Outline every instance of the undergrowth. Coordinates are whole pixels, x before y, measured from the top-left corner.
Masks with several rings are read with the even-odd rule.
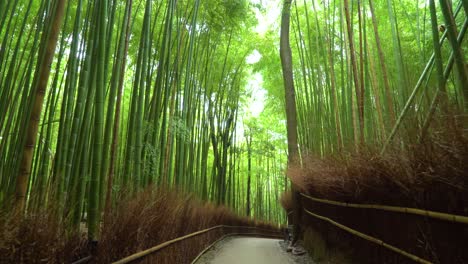
[[[292,195],[291,191],[286,191],[282,193],[279,200],[281,205],[285,210],[285,211],[289,213],[293,208],[293,204]]]
[[[468,140],[465,133],[455,136],[451,133],[433,134],[422,143],[409,144],[403,148],[394,146],[381,155],[380,150],[368,148],[353,152],[340,153],[322,158],[311,156],[303,157],[302,168],[293,167],[288,170],[288,175],[294,183],[307,193],[316,195],[321,198],[348,202],[371,203],[381,203],[392,205],[419,207],[451,213],[468,214]]]
[[[290,167],[287,172],[288,176],[301,191],[314,197],[343,202],[387,205],[418,208],[452,214],[468,216],[468,139],[466,131],[461,128],[449,129],[441,126],[422,141],[408,139],[404,145],[397,137],[384,154],[380,154],[380,149],[361,146],[358,151],[342,152],[322,157],[303,155],[301,167]],[[314,202],[302,197],[303,206],[316,214],[324,216],[361,232],[375,237],[434,263],[467,263],[468,255],[462,247],[468,237],[468,229],[466,225],[379,210],[348,208]],[[309,226],[320,232],[328,245],[339,246],[348,245],[363,263],[412,263],[408,259],[357,237],[351,235],[319,219],[305,214],[301,221],[302,225]],[[282,200],[284,209],[289,211],[292,206]]]
[[[149,188],[143,192],[114,208],[103,222],[101,234],[93,263],[109,263],[175,238],[201,230],[219,225],[246,226],[254,226],[276,231],[276,227],[238,216],[225,207],[215,205],[198,200],[192,195],[174,190],[170,191],[160,188]],[[21,220],[8,212],[1,212],[0,225],[0,263],[68,263],[89,255],[85,233],[77,234],[71,234],[67,232],[66,225],[53,215],[52,210],[47,210],[37,213],[28,215]],[[218,229],[173,245],[163,249],[152,257],[151,261],[159,263],[188,263],[210,243],[217,239],[228,231]]]

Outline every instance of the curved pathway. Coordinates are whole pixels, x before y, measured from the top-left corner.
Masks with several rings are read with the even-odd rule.
[[[251,237],[231,237],[215,245],[212,249],[202,256],[195,264],[251,264],[292,264],[296,262],[280,247],[278,239],[257,238]]]

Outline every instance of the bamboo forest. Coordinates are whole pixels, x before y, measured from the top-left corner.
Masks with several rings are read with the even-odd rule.
[[[406,263],[468,263],[468,92],[468,0],[0,0],[0,263]]]

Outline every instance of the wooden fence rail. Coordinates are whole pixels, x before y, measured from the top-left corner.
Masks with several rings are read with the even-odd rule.
[[[249,229],[253,229],[270,232],[275,232],[275,230],[266,229],[262,228],[245,226],[235,226],[220,225],[213,227],[202,230],[180,237],[174,239],[163,243],[153,247],[134,254],[117,261],[112,264],[123,264],[130,263],[145,257],[166,247],[177,242],[196,236],[203,234],[216,229],[223,228],[236,228]],[[253,235],[257,233],[248,233],[245,235]],[[244,234],[242,233],[234,233],[237,234]]]
[[[354,235],[384,247],[399,254],[408,258],[418,263],[425,264],[432,264],[432,262],[426,260],[405,251],[389,244],[388,244],[381,240],[360,232],[356,230],[341,224],[327,217],[316,214],[304,208],[304,211],[308,214],[314,217],[325,221],[333,225]]]
[[[302,196],[308,199],[316,202],[338,206],[354,208],[374,209],[395,212],[424,216],[430,218],[464,224],[468,224],[468,216],[457,215],[445,213],[426,210],[414,208],[401,207],[393,206],[382,205],[372,204],[362,204],[348,203],[336,201],[317,198],[301,193]]]
[[[451,214],[415,208],[393,206],[373,204],[365,204],[349,203],[331,200],[321,199],[302,193],[301,196],[314,202],[336,206],[346,207],[350,208],[371,209],[414,215],[461,224],[468,224],[468,218],[467,216]],[[337,222],[330,218],[312,212],[304,207],[302,208],[304,212],[311,216],[329,223],[347,232],[371,242],[379,245],[408,258],[418,263],[429,264],[433,262],[421,258],[406,251],[386,243],[379,239],[360,232],[356,230]]]

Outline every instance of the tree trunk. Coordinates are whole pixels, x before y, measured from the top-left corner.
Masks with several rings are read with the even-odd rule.
[[[53,17],[51,21],[49,32],[44,40],[46,44],[43,56],[40,54],[38,65],[40,65],[35,75],[34,88],[34,102],[27,126],[27,133],[18,176],[16,184],[16,196],[15,207],[19,212],[23,211],[26,200],[26,195],[27,187],[31,170],[31,165],[34,149],[36,142],[39,123],[51,68],[52,61],[54,56],[59,33],[64,15],[64,8],[66,4],[66,0],[58,0]]]
[[[250,208],[251,202],[251,194],[250,196],[251,190],[251,169],[252,149],[252,132],[250,128],[249,132],[249,136],[248,134],[246,138],[247,143],[248,167],[247,189],[247,193],[246,210],[246,215],[249,216],[250,216],[251,206]]]
[[[384,82],[385,93],[386,101],[390,117],[390,124],[392,127],[395,123],[396,118],[393,103],[393,98],[391,90],[385,61],[385,57],[381,45],[380,36],[378,32],[378,27],[374,12],[373,1],[369,0],[369,6],[371,14],[372,21],[375,38],[377,48],[378,52],[379,60],[382,73],[382,77]]]
[[[297,127],[297,118],[296,109],[295,92],[293,76],[292,54],[291,50],[289,37],[290,25],[290,12],[292,0],[284,0],[282,13],[281,24],[280,47],[280,53],[283,75],[285,94],[286,113],[287,125],[288,155],[288,167],[297,166],[298,162]],[[292,187],[293,190],[294,213],[293,221],[294,225],[294,235],[293,244],[298,240],[300,229],[301,207],[300,202],[300,196],[297,188]]]
[[[464,110],[468,112],[468,75],[465,68],[465,61],[462,49],[457,40],[457,33],[456,26],[453,15],[448,4],[446,0],[439,0],[441,9],[447,26],[446,27],[449,42],[452,48],[459,80],[461,85],[464,99]],[[466,9],[466,4],[464,4],[464,5]]]
[[[344,8],[347,28],[348,36],[348,42],[350,50],[350,54],[352,70],[353,79],[355,87],[356,95],[356,99],[358,111],[359,127],[359,139],[361,146],[364,142],[364,125],[363,106],[364,108],[361,92],[362,92],[358,77],[358,73],[355,54],[355,48],[354,44],[353,33],[351,25],[351,20],[350,16],[348,0],[344,0]]]
[[[115,81],[118,82],[118,87],[115,112],[114,117],[113,131],[112,134],[113,136],[110,148],[110,157],[107,184],[107,189],[105,199],[104,213],[105,215],[104,219],[106,220],[109,215],[111,206],[112,190],[113,180],[115,172],[115,164],[118,145],[120,122],[120,116],[122,100],[123,87],[126,59],[126,55],[128,50],[130,31],[130,17],[133,1],[129,0],[126,4],[127,5],[122,27],[125,30],[122,30],[119,45],[119,54],[123,54],[117,58],[118,62],[115,68]]]

